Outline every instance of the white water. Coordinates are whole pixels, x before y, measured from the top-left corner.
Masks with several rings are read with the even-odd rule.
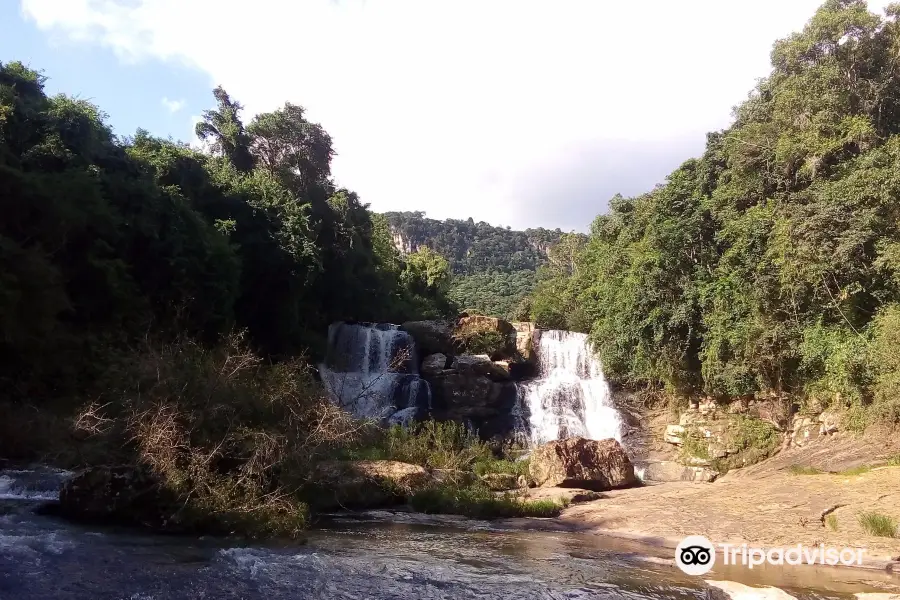
[[[22,500],[37,501],[57,500],[59,496],[59,490],[64,480],[72,475],[72,472],[57,469],[40,468],[36,469],[18,470],[9,469],[0,473],[0,500]]]
[[[428,383],[418,377],[416,351],[412,338],[393,324],[349,324],[340,322],[329,326],[327,360],[319,369],[323,381],[333,400],[356,416],[384,420],[394,423],[404,423],[414,418],[418,411],[430,409],[430,389]]]
[[[539,353],[540,378],[519,385],[520,399],[530,414],[528,418],[531,442],[535,444],[572,437],[583,437],[596,440],[612,438],[621,442],[622,418],[611,403],[609,387],[603,375],[602,366],[594,354],[585,334],[554,330],[540,332]]]

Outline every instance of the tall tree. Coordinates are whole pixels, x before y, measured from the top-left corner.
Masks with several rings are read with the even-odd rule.
[[[195,133],[202,140],[212,140],[212,150],[226,157],[239,172],[250,172],[254,165],[254,159],[250,151],[251,140],[244,127],[240,117],[240,112],[243,108],[241,104],[231,99],[227,92],[219,85],[213,92],[218,108],[204,111],[203,118],[195,127]]]

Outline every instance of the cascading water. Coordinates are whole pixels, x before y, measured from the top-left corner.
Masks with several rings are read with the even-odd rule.
[[[585,334],[556,330],[545,330],[540,332],[539,347],[540,378],[519,384],[520,413],[528,410],[527,423],[522,415],[522,426],[529,429],[531,443],[538,444],[553,440],[574,437],[601,439],[613,438],[621,442],[622,419],[610,400],[609,387],[603,375],[601,364],[596,358]]]
[[[324,383],[334,401],[356,416],[404,424],[430,409],[431,395],[429,384],[418,376],[415,344],[410,335],[391,324],[351,324],[339,322],[329,326],[326,362],[319,369]]]

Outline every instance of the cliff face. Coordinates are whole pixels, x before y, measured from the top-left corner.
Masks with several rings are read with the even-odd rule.
[[[402,254],[409,254],[417,251],[420,247],[419,243],[415,242],[404,234],[403,231],[397,229],[391,228],[392,240],[394,247]]]
[[[413,253],[422,247],[427,247],[445,257],[450,264],[454,277],[448,296],[463,309],[473,309],[481,313],[508,318],[521,318],[517,310],[523,298],[532,292],[538,268],[547,263],[549,250],[559,242],[564,233],[560,229],[550,230],[541,228],[519,231],[474,221],[449,219],[442,221],[426,218],[424,212],[385,213],[391,232],[393,244],[403,254]]]
[[[385,214],[391,229],[395,247],[402,253],[413,252],[421,246],[426,246],[446,257],[450,263],[454,274],[470,274],[482,272],[510,272],[524,270],[534,271],[546,260],[550,247],[558,242],[563,233],[560,229],[552,230],[540,228],[521,231],[491,225],[484,222],[476,222],[472,219],[464,220],[447,219],[443,221],[426,218],[424,212],[390,212]]]

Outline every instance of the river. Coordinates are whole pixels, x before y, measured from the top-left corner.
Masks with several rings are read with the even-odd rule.
[[[0,470],[0,600],[89,599],[99,600],[290,599],[302,598],[356,600],[421,599],[651,599],[707,598],[704,581],[682,574],[667,560],[648,558],[637,545],[579,533],[502,530],[488,523],[450,518],[423,525],[415,515],[392,515],[390,520],[342,516],[320,520],[304,542],[258,543],[218,538],[155,535],[132,530],[81,526],[33,513],[38,505],[54,498],[66,472],[47,469]],[[852,592],[873,589],[862,581],[827,584],[827,577],[815,576],[805,579],[780,578],[778,585],[799,599],[852,598]]]

